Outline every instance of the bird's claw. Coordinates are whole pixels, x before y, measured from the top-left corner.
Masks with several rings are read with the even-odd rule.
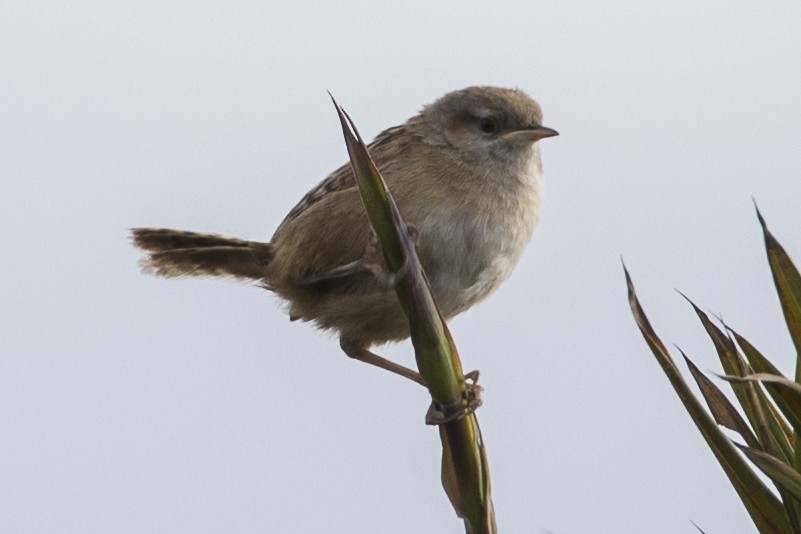
[[[446,405],[433,401],[426,414],[426,424],[436,426],[460,419],[474,413],[483,403],[482,396],[483,388],[477,382],[480,373],[476,370],[464,375],[465,379],[465,389],[463,397],[453,403]]]

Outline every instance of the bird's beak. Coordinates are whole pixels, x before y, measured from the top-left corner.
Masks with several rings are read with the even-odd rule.
[[[527,129],[521,130],[520,129],[520,133],[524,134],[529,137],[533,141],[537,141],[544,138],[551,137],[559,135],[559,133],[555,130],[541,125],[536,123],[532,123]]]

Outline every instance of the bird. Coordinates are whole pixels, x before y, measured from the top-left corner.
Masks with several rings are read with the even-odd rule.
[[[522,90],[485,86],[474,86],[444,94],[401,125],[381,131],[367,148],[413,234],[417,252],[442,315],[447,321],[489,296],[509,277],[531,237],[538,220],[542,194],[542,167],[538,142],[559,133],[542,125],[542,108]],[[285,303],[290,319],[312,322],[317,328],[338,333],[341,348],[347,355],[426,385],[419,373],[373,353],[372,347],[409,338],[409,323],[397,299],[375,235],[370,226],[350,164],[344,164],[312,189],[290,210],[268,243],[219,235],[162,228],[132,228],[132,243],[145,253],[140,263],[146,273],[164,277],[217,277],[249,281],[276,294]]]

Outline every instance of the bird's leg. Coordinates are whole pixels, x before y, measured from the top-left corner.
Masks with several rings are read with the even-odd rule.
[[[341,338],[340,345],[346,355],[354,359],[367,363],[409,379],[425,387],[427,387],[425,382],[420,374],[413,370],[384,358],[373,353],[366,348],[347,341]]]
[[[425,416],[425,422],[429,425],[441,425],[468,415],[474,412],[483,402],[481,396],[483,389],[477,382],[480,373],[476,370],[465,374],[465,388],[464,397],[449,405],[443,405],[435,401],[432,402]],[[341,339],[340,344],[344,352],[351,358],[367,363],[409,379],[427,388],[427,386],[421,375],[417,372],[373,353],[365,348]]]

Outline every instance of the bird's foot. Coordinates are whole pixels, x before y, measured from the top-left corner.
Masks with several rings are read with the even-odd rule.
[[[426,414],[426,424],[437,426],[465,417],[475,412],[483,403],[482,396],[483,388],[477,383],[479,375],[479,371],[475,370],[464,375],[465,379],[465,389],[463,397],[453,403],[447,405],[443,405],[434,401],[429,408]]]

